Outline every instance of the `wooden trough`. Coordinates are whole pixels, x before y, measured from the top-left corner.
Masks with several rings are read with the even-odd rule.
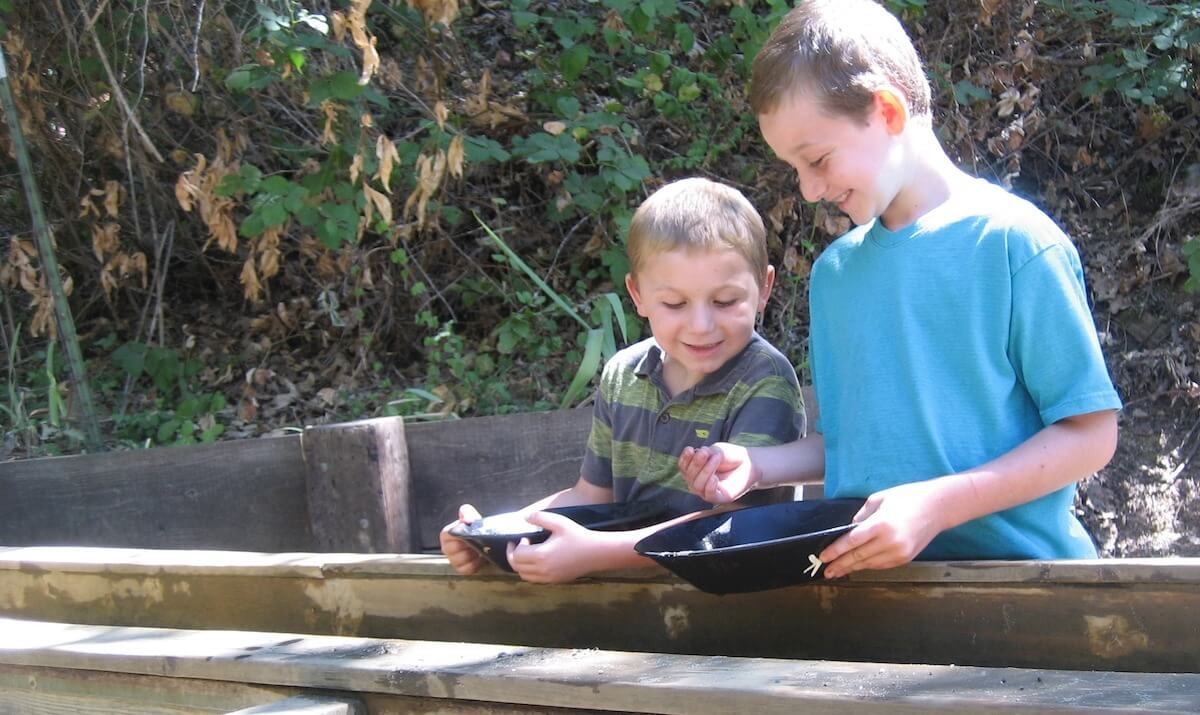
[[[663,571],[620,572],[561,586],[536,586],[499,571],[461,578],[436,553],[438,531],[462,501],[473,501],[485,512],[510,509],[575,481],[589,412],[564,411],[413,425],[390,419],[318,427],[284,438],[0,464],[0,713],[142,712],[660,712],[665,713],[1200,712],[1200,631],[1191,615],[1200,609],[1200,559],[920,563],[821,584],[727,596],[705,594]]]

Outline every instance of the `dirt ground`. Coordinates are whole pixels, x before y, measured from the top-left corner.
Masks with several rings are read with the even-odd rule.
[[[1080,485],[1078,500],[1079,512],[1092,534],[1102,555],[1111,557],[1200,556],[1200,472],[1195,459],[1200,439],[1200,415],[1189,401],[1172,400],[1168,397],[1153,399],[1126,398],[1126,409],[1121,418],[1121,430],[1117,452],[1109,466]]]

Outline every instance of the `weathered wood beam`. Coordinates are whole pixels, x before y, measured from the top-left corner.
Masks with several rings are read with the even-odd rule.
[[[1200,628],[1191,614],[1200,612],[1200,559],[925,563],[828,582],[750,594],[708,595],[661,571],[623,572],[560,586],[536,586],[497,571],[471,577],[457,576],[441,557],[332,554],[267,554],[27,547],[0,549],[0,612],[16,617],[98,624],[237,629],[693,654],[1115,671],[1200,673]]]
[[[410,497],[410,473],[404,422],[399,416],[305,428],[302,441],[309,520],[317,550],[331,552],[404,553],[419,550],[414,540],[414,522]]]
[[[878,713],[1074,713],[1085,712],[1194,713],[1200,709],[1200,675],[1089,672],[694,656],[595,650],[565,650],[480,644],[299,635],[287,633],[121,628],[0,619],[0,631],[10,635],[0,646],[0,663],[23,667],[67,669],[335,691],[435,698],[451,703],[461,701],[643,713],[777,713],[816,712],[855,715]]]
[[[315,551],[308,529],[305,501],[305,477],[299,435],[201,445],[27,460],[0,463],[0,545],[59,545],[158,548],[196,548],[265,551]]]

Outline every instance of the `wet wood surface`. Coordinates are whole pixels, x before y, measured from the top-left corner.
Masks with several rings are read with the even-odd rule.
[[[834,581],[754,593],[720,596],[703,593],[664,571],[620,572],[561,586],[533,585],[495,570],[468,578],[455,574],[442,557],[341,554],[205,552],[27,547],[0,549],[0,613],[15,617],[112,625],[234,629],[686,654],[1113,671],[1200,673],[1200,630],[1191,614],[1200,612],[1200,559],[1165,559],[1040,562],[960,562],[915,564]]]
[[[297,635],[287,633],[121,628],[0,619],[0,630],[15,637],[0,644],[0,665],[107,673],[254,686],[321,689],[328,694],[353,693],[441,700],[448,705],[464,701],[500,705],[648,713],[930,713],[1069,713],[1088,712],[1193,713],[1200,709],[1200,675],[1081,672],[1037,669],[991,668],[695,656],[585,649],[552,649],[482,644]]]

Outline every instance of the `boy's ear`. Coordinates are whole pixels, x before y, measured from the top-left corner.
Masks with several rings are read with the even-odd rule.
[[[632,273],[627,273],[625,277],[625,285],[635,305],[636,311],[640,317],[647,317],[642,306],[642,300]]]
[[[757,307],[757,313],[764,311],[771,293],[776,275],[774,265],[768,265],[764,282],[761,290]]]
[[[876,107],[889,133],[893,135],[897,135],[903,132],[909,118],[909,110],[903,94],[898,88],[888,87],[875,91],[875,97]]]

